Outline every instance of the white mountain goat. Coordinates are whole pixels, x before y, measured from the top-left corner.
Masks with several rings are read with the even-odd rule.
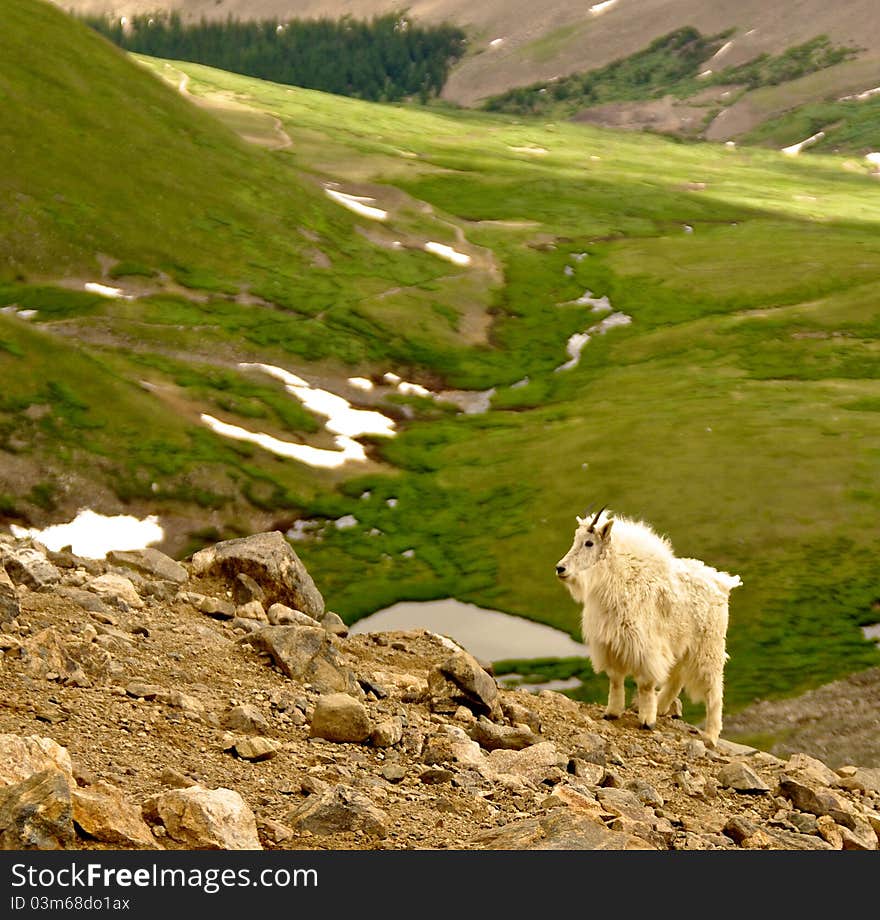
[[[706,702],[705,738],[714,746],[721,731],[724,668],[729,592],[742,583],[740,577],[719,571],[695,559],[676,558],[669,541],[655,533],[647,524],[620,517],[611,520],[601,509],[592,519],[579,517],[572,547],[556,566],[556,573],[574,599],[583,605],[582,632],[595,671],[607,673],[611,684],[605,718],[618,718],[625,709],[624,679],[632,674],[637,682],[639,721],[644,728],[653,729],[658,714],[681,715],[679,695],[683,687],[693,700]]]

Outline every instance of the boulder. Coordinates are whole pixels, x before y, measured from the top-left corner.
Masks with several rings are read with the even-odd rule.
[[[746,764],[740,761],[735,761],[725,765],[718,771],[717,778],[720,785],[726,788],[731,788],[738,792],[762,794],[769,792],[770,788],[759,775]]]
[[[144,607],[144,602],[138,593],[130,579],[114,573],[107,573],[91,579],[86,584],[87,589],[98,595],[101,599],[117,606],[124,604],[131,608],[138,609]]]
[[[174,789],[154,795],[144,804],[144,813],[148,820],[162,823],[169,837],[189,849],[246,850],[261,850],[254,814],[237,792],[226,788],[207,789],[198,784],[181,789]]]
[[[316,704],[310,726],[310,736],[338,742],[363,742],[369,738],[373,730],[372,722],[365,706],[358,700],[344,693],[336,693],[320,697]]]
[[[223,719],[224,726],[229,730],[243,734],[259,734],[269,729],[268,721],[261,711],[254,705],[245,703],[232,707]]]
[[[301,560],[279,530],[218,543],[197,552],[192,558],[192,570],[195,575],[223,575],[232,583],[239,574],[249,575],[264,592],[263,605],[280,602],[302,611],[318,620],[324,612],[324,600]]]
[[[273,625],[300,625],[312,627],[319,625],[315,619],[307,614],[281,603],[275,603],[268,608],[267,615],[268,622]]]
[[[35,773],[56,768],[72,779],[72,764],[68,751],[52,739],[35,735],[23,736],[12,734],[0,734],[0,787],[18,783]]]
[[[276,755],[281,747],[281,743],[273,739],[263,736],[254,736],[237,741],[234,746],[235,753],[239,758],[253,762],[260,762],[270,759]]]
[[[160,849],[150,829],[143,819],[140,808],[131,803],[120,790],[106,782],[102,781],[85,788],[74,788],[72,792],[72,815],[75,825],[89,837],[117,848]]]
[[[54,850],[70,848],[76,843],[72,816],[71,793],[72,780],[69,774],[56,768],[50,768],[32,774],[22,781],[0,787],[0,849],[11,850]]]
[[[454,712],[458,705],[465,704],[478,713],[490,714],[496,705],[498,690],[495,680],[484,670],[473,656],[463,650],[454,653],[433,670],[429,676],[429,688],[432,698],[432,707],[437,711],[447,711]]]

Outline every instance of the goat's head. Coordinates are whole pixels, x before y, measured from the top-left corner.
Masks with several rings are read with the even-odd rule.
[[[613,521],[606,516],[603,520],[604,507],[594,515],[587,514],[585,518],[577,517],[577,527],[572,545],[569,551],[556,565],[556,574],[562,581],[573,580],[587,572],[603,555],[610,539]]]

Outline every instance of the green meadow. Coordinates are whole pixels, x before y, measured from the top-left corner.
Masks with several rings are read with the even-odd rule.
[[[527,117],[371,103],[252,80],[187,63],[130,59],[48,6],[14,0],[9,18],[14,65],[0,73],[0,99],[12,113],[0,123],[0,303],[39,311],[31,321],[0,313],[0,448],[54,471],[75,462],[125,499],[166,515],[202,508],[218,523],[210,536],[246,533],[253,520],[356,516],[359,525],[296,546],[331,606],[349,622],[397,600],[451,596],[577,632],[579,611],[553,577],[553,564],[569,547],[576,514],[598,504],[647,521],[669,536],[677,552],[741,575],[744,585],[732,594],[726,705],[733,710],[759,697],[791,694],[880,662],[880,654],[858,629],[877,618],[880,485],[880,196],[867,164],[833,155],[790,158],[769,150],[679,142]],[[496,390],[490,412],[465,416],[426,399],[398,397],[382,404],[401,430],[394,439],[372,438],[368,465],[321,472],[213,434],[198,422],[199,411],[290,440],[321,439],[316,420],[269,378],[243,372],[239,360],[276,364],[325,384],[392,371],[428,386]],[[575,367],[561,372],[567,339],[602,319],[576,301],[588,289],[633,321],[591,338]],[[234,133],[243,104],[277,119],[292,143],[276,151],[247,144]],[[48,474],[29,498],[0,483],[0,515],[35,520],[53,498]],[[331,181],[388,209],[385,223],[370,222],[331,202],[322,187]],[[81,281],[98,279],[102,257],[113,257],[105,282],[141,288],[133,300],[112,300],[83,294]],[[58,55],[48,76],[26,52],[25,34],[39,26]],[[420,249],[430,239],[471,252],[471,266],[455,266]],[[582,661],[540,667],[585,674]],[[184,74],[197,106],[176,91]],[[586,680],[587,693],[602,695],[603,683]]]

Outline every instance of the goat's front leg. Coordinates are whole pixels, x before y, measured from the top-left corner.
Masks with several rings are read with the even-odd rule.
[[[643,681],[638,682],[639,718],[641,727],[647,729],[651,730],[655,727],[657,716],[658,695],[656,685],[654,681]]]
[[[610,684],[608,703],[604,714],[604,718],[609,719],[615,719],[620,717],[623,713],[625,709],[625,692],[624,681],[625,675],[621,672],[608,672]]]

